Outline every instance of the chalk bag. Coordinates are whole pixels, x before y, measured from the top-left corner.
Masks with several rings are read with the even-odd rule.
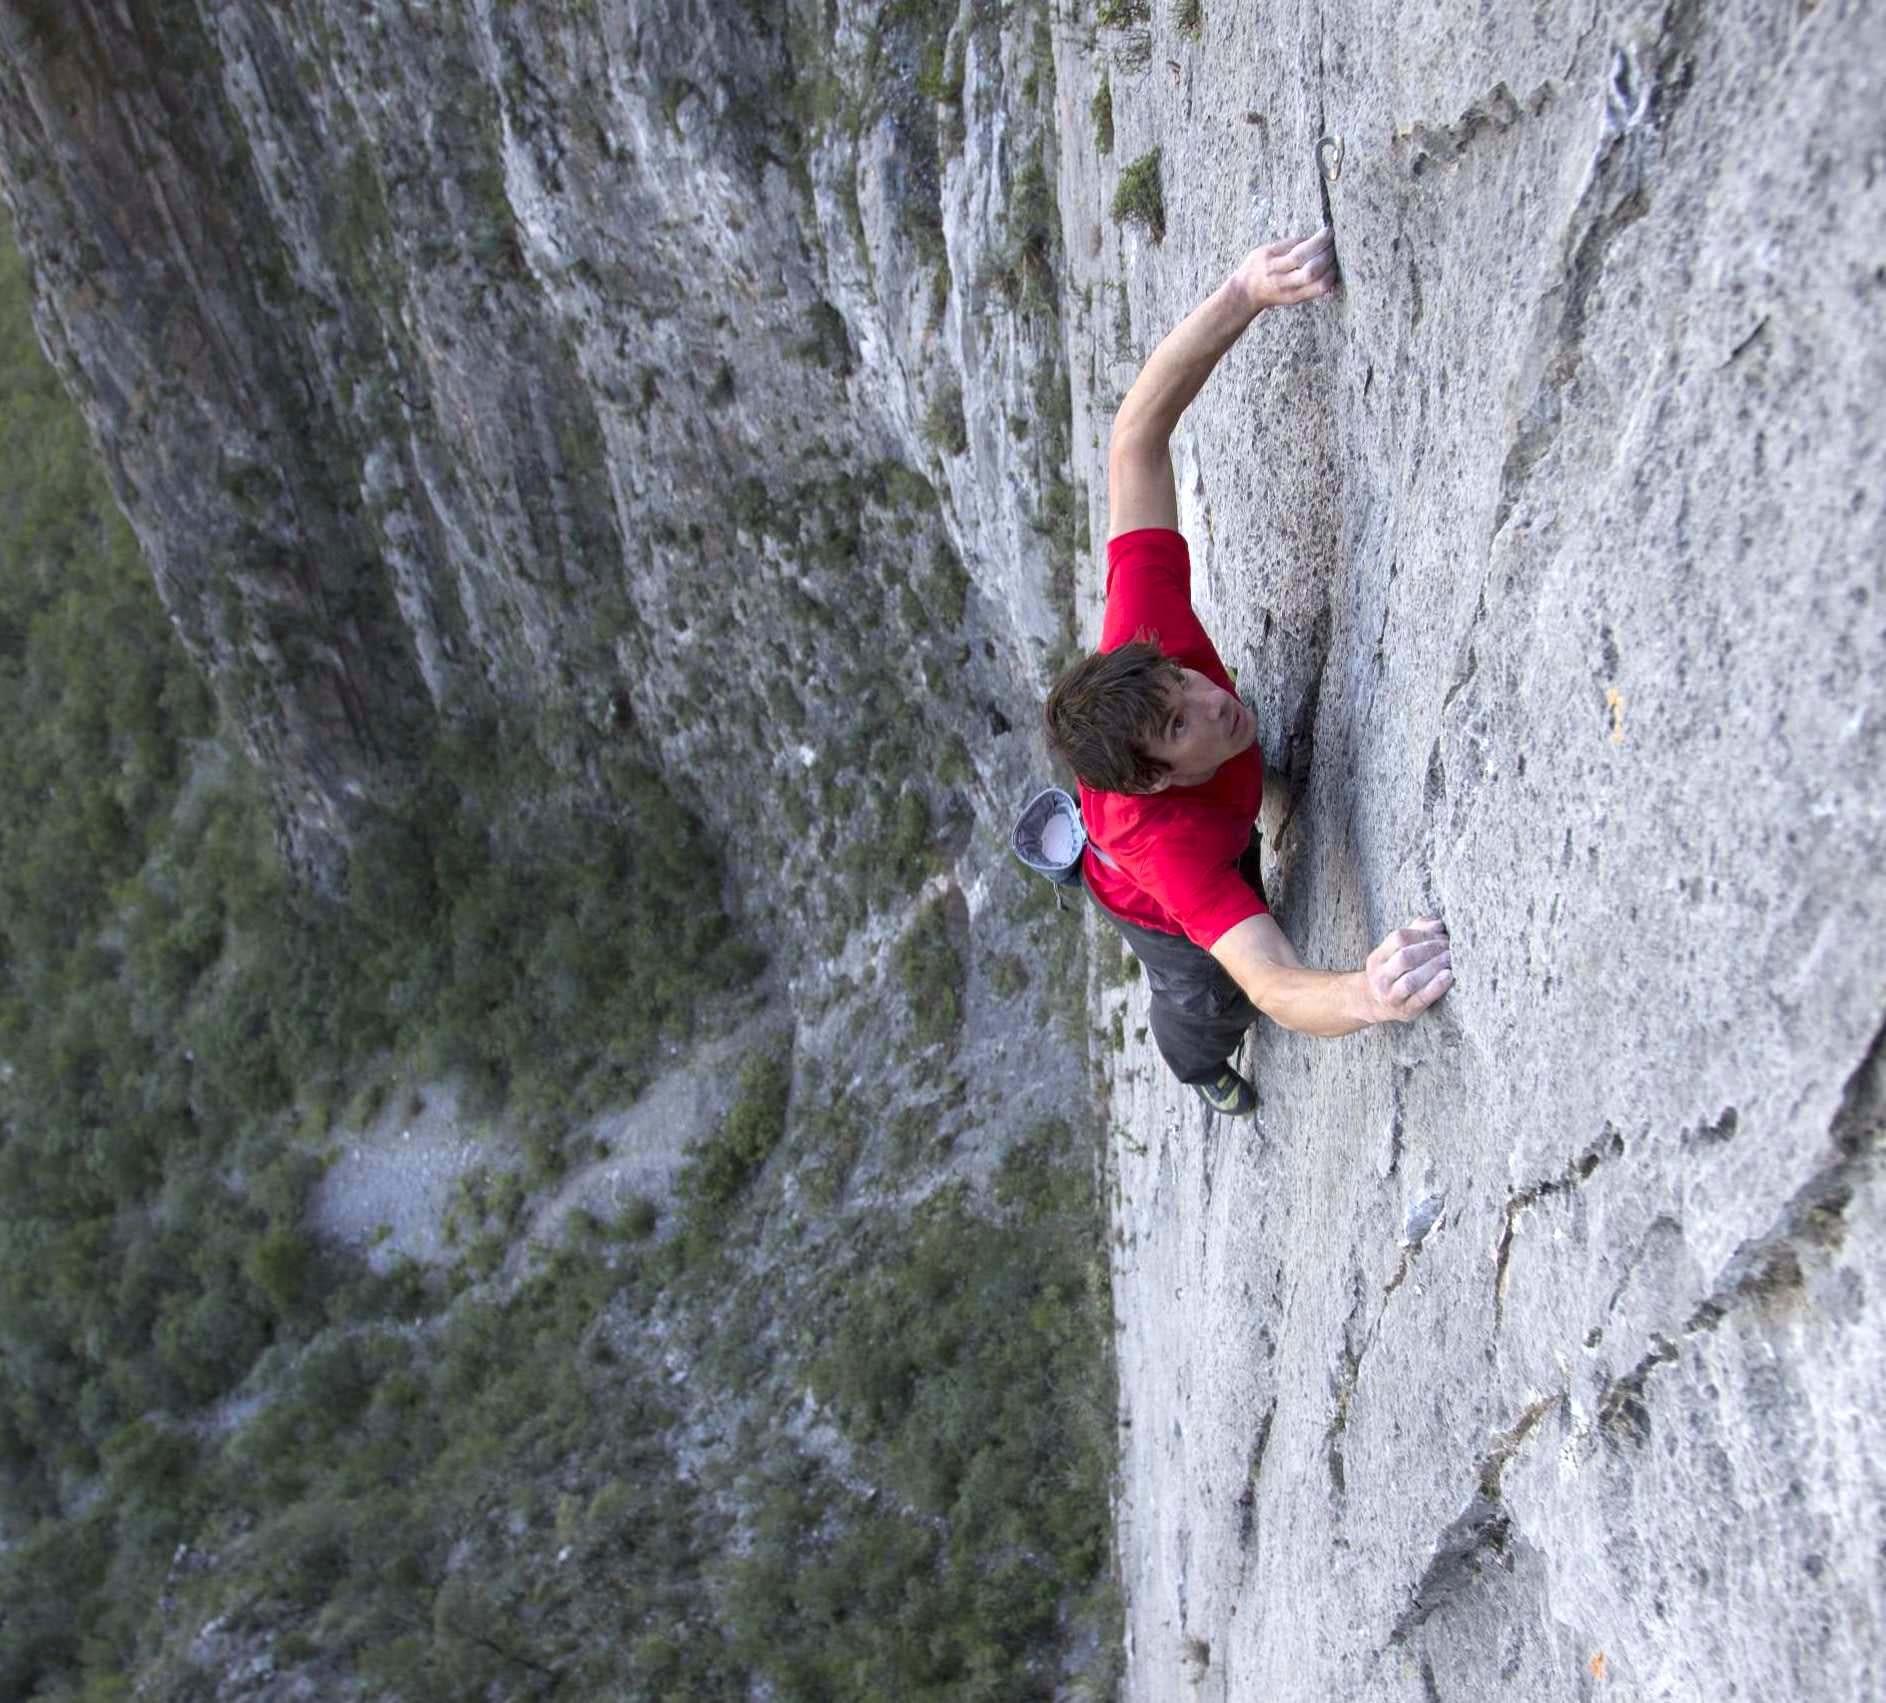
[[[1011,849],[1022,863],[1061,887],[1079,886],[1082,853],[1088,839],[1076,800],[1064,789],[1050,786],[1032,797],[1017,819],[1011,837]]]

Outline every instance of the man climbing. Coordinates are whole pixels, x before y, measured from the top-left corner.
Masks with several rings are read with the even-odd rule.
[[[1287,1027],[1322,1037],[1344,1035],[1374,1023],[1410,1020],[1452,986],[1450,944],[1440,919],[1418,918],[1385,937],[1358,972],[1306,970],[1262,895],[1255,824],[1264,779],[1255,723],[1191,606],[1188,547],[1177,529],[1177,501],[1168,445],[1178,421],[1220,359],[1262,310],[1321,300],[1338,287],[1332,233],[1326,228],[1312,237],[1260,246],[1154,350],[1115,414],[1110,443],[1107,595],[1098,650],[1058,679],[1045,706],[1050,743],[1077,773],[1088,844],[1082,872],[1091,897],[1143,963],[1151,994],[1151,1028],[1167,1064],[1217,1112],[1240,1117],[1255,1111],[1256,1093],[1230,1061],[1258,1012]]]

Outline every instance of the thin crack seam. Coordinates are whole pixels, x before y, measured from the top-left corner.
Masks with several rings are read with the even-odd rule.
[[[1391,1648],[1401,1644],[1477,1571],[1481,1554],[1502,1549],[1511,1523],[1502,1500],[1503,1474],[1547,1414],[1568,1398],[1562,1389],[1536,1399],[1525,1408],[1511,1426],[1496,1435],[1474,1470],[1474,1493],[1460,1515],[1441,1532],[1429,1563],[1387,1639]]]
[[[1711,1289],[1687,1316],[1681,1331],[1686,1338],[1714,1331],[1737,1307],[1749,1301],[1800,1287],[1804,1280],[1796,1245],[1804,1241],[1825,1246],[1833,1242],[1862,1171],[1869,1168],[1886,1126],[1886,1023],[1881,1024],[1845,1085],[1827,1134],[1837,1156],[1821,1167],[1788,1199],[1768,1233],[1745,1240],[1728,1258]],[[1647,1438],[1649,1419],[1642,1397],[1650,1378],[1682,1356],[1679,1344],[1660,1332],[1632,1370],[1609,1384],[1598,1401],[1599,1424],[1625,1429],[1640,1442]]]

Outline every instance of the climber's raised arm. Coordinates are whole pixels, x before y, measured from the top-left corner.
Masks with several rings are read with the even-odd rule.
[[[1369,956],[1364,969],[1345,973],[1304,969],[1287,937],[1269,914],[1261,914],[1234,926],[1209,949],[1257,1008],[1284,1027],[1322,1037],[1342,1036],[1376,1023],[1407,1021],[1437,1001],[1452,985],[1451,951],[1445,926],[1438,918],[1418,918],[1388,935]]]
[[[1327,228],[1305,239],[1278,241],[1253,250],[1214,293],[1192,311],[1154,350],[1121,403],[1114,420],[1109,449],[1109,537],[1148,527],[1177,528],[1177,504],[1168,444],[1179,419],[1224,354],[1263,309],[1317,300],[1332,293],[1338,284],[1332,234]]]

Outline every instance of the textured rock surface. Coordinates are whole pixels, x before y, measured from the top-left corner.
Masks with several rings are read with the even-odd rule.
[[[1451,924],[1459,984],[1436,1014],[1402,1031],[1317,1043],[1261,1027],[1247,1052],[1265,1099],[1258,1129],[1209,1121],[1163,1078],[1132,989],[1114,1101],[1131,1696],[1254,1698],[1875,1697],[1886,1683],[1879,1355],[1882,718],[1882,431],[1886,302],[1880,15],[1864,6],[1602,6],[1559,13],[1208,5],[1196,40],[1162,6],[1149,26],[1066,37],[1060,86],[1070,253],[1090,300],[1073,342],[1077,442],[1096,448],[1135,363],[1256,237],[1320,221],[1311,147],[1322,128],[1346,142],[1331,200],[1348,289],[1338,303],[1255,326],[1187,420],[1177,458],[1200,605],[1299,801],[1266,800],[1280,916],[1311,963],[1352,966],[1384,930],[1431,906]],[[1161,147],[1169,237],[1158,248],[1101,217],[1124,162]],[[1116,145],[1097,155],[1088,105],[1108,72]]]
[[[1022,956],[1077,944],[1005,857],[1006,815],[1045,763],[1030,707],[1070,630],[1080,507],[1069,479],[1068,382],[1058,316],[1059,236],[1046,135],[1055,76],[1045,7],[506,3],[250,6],[191,0],[67,6],[0,0],[0,180],[34,271],[41,334],[84,407],[172,614],[273,784],[288,846],[312,880],[337,884],[359,824],[400,797],[441,731],[491,725],[543,755],[546,784],[606,834],[628,809],[610,774],[623,761],[652,763],[725,847],[742,926],[773,952],[800,1054],[868,1086],[885,1113],[916,1108],[968,1168],[1083,1089],[1079,1035],[1029,1018],[1055,1003],[1055,973],[999,974]],[[960,973],[925,996],[963,1019],[945,1041],[915,1045],[894,949],[927,905],[938,904]]]
[[[1260,1127],[1213,1125],[1163,1078],[1129,987],[1113,1066],[1129,1694],[1139,1698],[1865,1697],[1881,1692],[1879,1217],[1881,499],[1886,277],[1879,15],[1862,4],[1489,8],[1116,4],[1117,28],[1035,7],[385,4],[0,1],[0,177],[38,274],[44,334],[87,407],[175,618],[270,768],[296,854],[331,879],[360,814],[400,789],[439,720],[499,708],[526,721],[569,788],[608,801],[608,754],[632,738],[727,838],[748,917],[785,953],[798,1049],[840,1080],[908,1056],[909,1014],[873,988],[912,906],[932,899],[967,954],[960,1044],[922,1094],[967,1166],[1012,1118],[1071,1103],[1079,1070],[1018,1019],[1003,818],[1040,762],[1027,720],[1066,621],[1082,499],[1097,524],[1108,413],[1149,348],[1255,239],[1320,218],[1312,141],[1345,138],[1332,207],[1348,289],[1334,305],[1258,324],[1189,417],[1176,450],[1199,604],[1262,721],[1278,911],[1311,962],[1348,965],[1403,916],[1435,906],[1452,925],[1460,985],[1418,1026],[1333,1044],[1259,1031]],[[1162,149],[1165,243],[1107,213],[1124,165]],[[926,887],[848,899],[884,840],[935,861]],[[1098,152],[1093,104],[1104,77],[1115,140]],[[1077,582],[1091,635],[1100,583]]]
[[[759,872],[819,884],[810,807],[869,768],[872,740],[899,724],[937,760],[954,740],[995,748],[953,784],[915,767],[895,785],[966,828],[974,782],[1001,769],[1006,728],[990,707],[1028,694],[1065,625],[1074,536],[1043,523],[1042,493],[1066,489],[1066,385],[1054,312],[1052,188],[1034,245],[1010,215],[1053,89],[1042,9],[609,4],[545,9],[496,4],[252,7],[177,0],[56,8],[15,0],[0,11],[0,176],[37,277],[43,336],[80,394],[173,615],[276,782],[291,846],[316,877],[333,880],[361,812],[399,791],[438,723],[495,707],[530,718],[571,786],[584,787],[625,732],[695,793],[769,909]],[[1009,303],[1029,260],[1045,280],[1045,304]]]

